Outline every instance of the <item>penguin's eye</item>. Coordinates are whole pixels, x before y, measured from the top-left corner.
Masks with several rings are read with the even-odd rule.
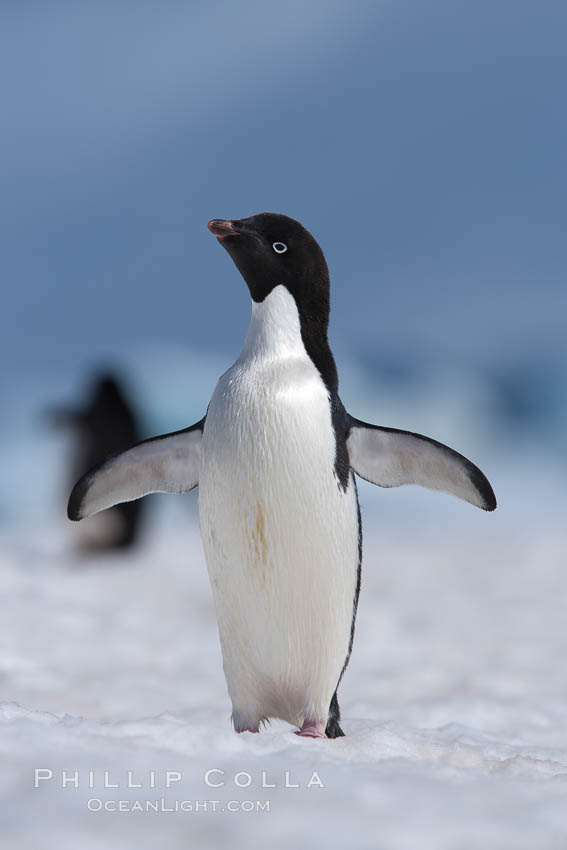
[[[274,242],[272,246],[274,251],[278,254],[282,254],[286,252],[288,248],[286,244],[282,242]]]

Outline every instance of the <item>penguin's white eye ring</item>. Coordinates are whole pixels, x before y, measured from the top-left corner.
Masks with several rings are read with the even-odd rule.
[[[286,244],[282,242],[274,242],[272,246],[274,251],[278,254],[282,254],[286,252],[288,248]]]

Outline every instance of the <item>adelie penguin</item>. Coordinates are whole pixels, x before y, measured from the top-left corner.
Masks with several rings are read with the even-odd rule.
[[[201,532],[215,604],[234,727],[239,732],[256,732],[272,717],[297,725],[302,736],[335,738],[342,735],[337,689],[350,657],[361,577],[362,536],[355,475],[385,488],[411,484],[450,493],[490,512],[497,506],[493,490],[481,470],[456,451],[425,436],[361,422],[346,411],[339,396],[337,370],[327,339],[330,305],[330,283],[326,260],[317,242],[300,223],[282,215],[265,213],[239,220],[211,220],[208,227],[233,260],[253,297],[251,323],[241,354],[216,385],[205,416],[190,428],[146,441],[112,457],[82,478],[72,491],[67,514],[75,521],[122,501],[137,499],[151,492],[184,493],[198,486]]]
[[[79,475],[104,460],[111,454],[126,448],[140,439],[136,416],[116,375],[106,373],[93,376],[86,403],[79,407],[63,407],[50,410],[47,415],[52,425],[67,432],[73,439],[72,481],[76,480]],[[78,547],[85,553],[108,551],[129,547],[136,542],[143,514],[141,502],[131,502],[117,505],[106,513],[86,523],[82,533],[77,538]]]

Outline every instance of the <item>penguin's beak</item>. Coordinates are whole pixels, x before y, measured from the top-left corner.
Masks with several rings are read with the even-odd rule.
[[[237,235],[238,232],[233,223],[230,221],[218,219],[214,219],[208,222],[208,228],[212,234],[218,238],[222,238],[233,235]]]

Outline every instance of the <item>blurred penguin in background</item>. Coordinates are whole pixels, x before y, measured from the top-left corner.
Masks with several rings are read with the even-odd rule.
[[[137,419],[125,397],[124,390],[116,375],[108,373],[97,375],[93,380],[87,403],[84,408],[61,408],[49,411],[49,418],[54,427],[66,430],[73,439],[75,444],[68,476],[71,483],[109,455],[120,451],[141,439]],[[120,504],[103,513],[89,519],[77,540],[77,544],[84,553],[107,551],[130,547],[138,538],[144,509],[142,501],[133,501]]]

